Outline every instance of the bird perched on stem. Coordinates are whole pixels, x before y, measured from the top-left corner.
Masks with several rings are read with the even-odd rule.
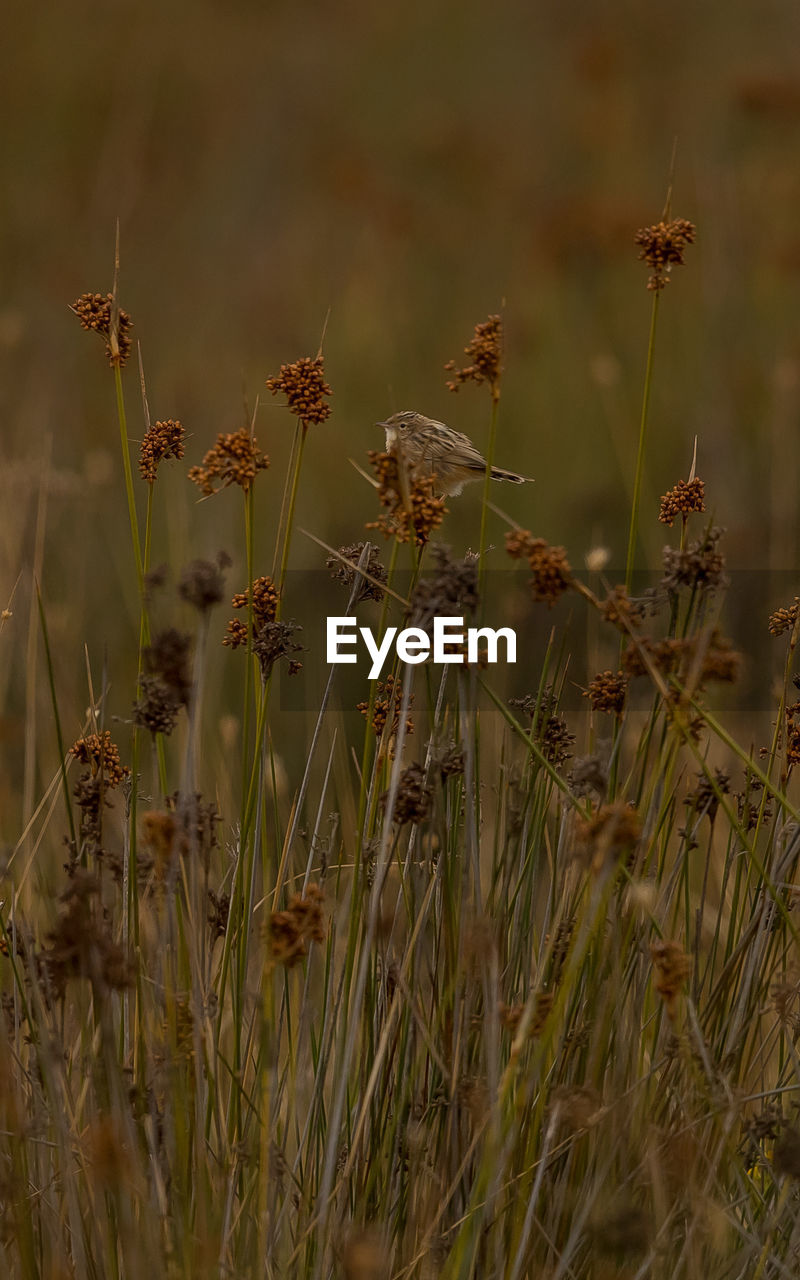
[[[464,484],[485,477],[487,462],[467,436],[416,411],[407,410],[396,413],[386,420],[376,424],[385,430],[387,451],[405,465],[412,477],[433,475],[436,489],[445,495],[455,496],[461,493]],[[528,482],[529,478],[492,465],[490,478],[518,484]]]

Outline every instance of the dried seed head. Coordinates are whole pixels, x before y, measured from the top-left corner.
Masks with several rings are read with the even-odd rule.
[[[103,776],[105,787],[116,788],[130,773],[130,767],[121,765],[119,748],[113,743],[109,729],[99,734],[91,734],[76,741],[70,748],[70,754],[82,763],[89,766],[93,777]]]
[[[339,548],[338,555],[330,555],[326,561],[326,568],[330,570],[333,579],[351,588],[357,576],[357,567],[365,547],[369,545],[368,557],[364,567],[364,573],[369,575],[371,581],[359,574],[360,586],[355,605],[369,599],[380,602],[385,596],[380,584],[388,581],[387,570],[380,560],[378,547],[373,544],[358,542]]]
[[[577,855],[582,863],[594,873],[598,874],[608,867],[617,864],[623,855],[628,865],[632,864],[642,836],[641,822],[634,806],[621,802],[614,802],[600,807],[590,818],[578,820],[576,827]]]
[[[133,720],[136,725],[147,730],[152,734],[161,733],[168,736],[176,726],[180,704],[175,701],[173,691],[159,675],[150,675],[145,673],[139,677],[139,697],[133,705]]]
[[[669,1017],[673,1019],[677,1010],[677,1001],[681,990],[691,972],[692,967],[690,958],[679,944],[672,941],[658,940],[651,944],[650,951],[657,977],[656,990],[663,1000]]]
[[[240,486],[244,492],[248,492],[259,471],[267,469],[270,465],[268,457],[258,449],[256,438],[251,435],[247,427],[243,426],[237,432],[218,435],[215,445],[205,454],[202,464],[191,468],[188,476],[201,490],[204,496],[211,496],[221,488],[234,484]],[[217,487],[215,480],[220,482]]]
[[[295,634],[303,629],[301,625],[293,621],[273,621],[262,626],[252,646],[253,652],[259,660],[263,679],[269,678],[276,663],[282,659],[288,659],[288,675],[295,675],[301,670],[302,664],[290,656],[303,651],[303,646],[294,640]]]
[[[305,424],[313,423],[318,424],[324,423],[332,412],[325,399],[333,394],[324,377],[324,361],[321,354],[314,358],[304,357],[292,364],[281,365],[280,374],[266,380],[267,389],[274,395],[283,392],[287,400],[287,408]]]
[[[640,247],[639,259],[645,261],[651,268],[653,273],[648,280],[648,289],[655,292],[663,289],[669,280],[669,274],[673,265],[683,265],[685,248],[695,240],[696,228],[692,223],[684,219],[675,219],[668,222],[663,221],[637,231],[634,242]]]
[[[500,315],[492,315],[485,321],[476,325],[473,337],[464,350],[469,362],[467,366],[459,368],[453,359],[445,365],[445,370],[454,376],[446,385],[450,391],[457,392],[460,386],[469,381],[479,384],[489,382],[494,398],[499,397],[499,383],[502,370],[503,327]]]
[[[777,637],[794,628],[800,608],[800,597],[795,597],[794,603],[787,608],[782,607],[773,612],[769,617],[768,628],[771,635]]]
[[[189,705],[192,687],[191,654],[191,637],[171,627],[156,634],[151,645],[144,650],[144,662],[148,674],[157,676],[171,696],[176,707]]]
[[[513,559],[527,558],[532,574],[530,585],[534,601],[546,603],[551,608],[572,585],[572,573],[564,547],[548,545],[544,539],[534,537],[526,530],[515,530],[506,535],[506,551]]]
[[[593,710],[612,714],[621,715],[624,708],[628,685],[628,681],[622,672],[613,673],[608,669],[593,678],[583,696],[589,698],[591,706]]]
[[[389,736],[392,740],[398,732],[402,702],[402,683],[390,674],[385,681],[377,683],[372,708],[372,726],[376,737],[380,738],[387,723],[390,723]],[[369,701],[358,702],[356,709],[366,718],[369,714]],[[414,732],[414,723],[409,713],[406,721],[405,732],[408,736]],[[414,693],[409,696],[409,712],[414,700]]]
[[[397,458],[392,454],[369,450],[368,459],[378,479],[378,494],[381,505],[387,510],[377,520],[368,522],[365,528],[376,529],[386,537],[395,537],[399,543],[409,542],[413,535],[416,545],[425,546],[434,530],[440,526],[447,511],[444,498],[435,496],[435,475],[409,476],[407,494],[405,498]]]
[[[105,295],[88,293],[84,293],[72,304],[71,308],[85,330],[98,332],[105,338],[106,352],[110,365],[124,367],[129,357],[132,345],[130,334],[132,323],[130,315],[120,308],[114,317],[114,299],[111,293]]]
[[[672,527],[676,516],[680,514],[685,519],[693,512],[701,513],[705,511],[704,497],[705,483],[698,476],[689,481],[680,480],[678,484],[661,497],[660,503],[659,522]]]
[[[712,525],[702,537],[682,549],[665,547],[663,551],[663,561],[665,572],[660,585],[663,590],[674,594],[682,587],[707,592],[711,592],[728,584],[725,574],[725,558],[718,546],[725,530]]]
[[[197,559],[189,563],[182,572],[179,582],[179,596],[203,614],[223,599],[225,581],[224,570],[232,563],[226,553],[220,552],[215,561]]]
[[[317,884],[310,884],[305,893],[292,897],[286,910],[273,913],[269,916],[268,928],[270,953],[274,962],[282,964],[287,968],[292,968],[307,955],[307,940],[323,942],[325,937],[322,892]]]
[[[438,543],[432,549],[433,558],[437,563],[437,570],[435,574],[421,578],[412,594],[408,616],[409,625],[430,631],[437,616],[452,617],[474,612],[478,605],[478,562],[473,556],[457,560],[451,559],[450,548]]]
[[[152,485],[155,481],[159,464],[164,460],[171,458],[179,460],[184,456],[185,431],[180,421],[170,419],[163,421],[157,421],[149,427],[141,441],[139,467],[142,478]]]
[[[417,763],[413,763],[400,773],[393,814],[393,821],[399,825],[422,822],[429,815],[433,796],[430,787],[425,785],[425,772],[422,766]],[[382,807],[386,808],[390,792],[386,790],[380,798]]]

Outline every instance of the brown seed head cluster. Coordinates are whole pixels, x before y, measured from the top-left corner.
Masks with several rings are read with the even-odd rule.
[[[513,559],[526,558],[533,574],[529,584],[534,601],[546,603],[551,608],[572,585],[572,571],[563,547],[549,545],[543,538],[533,538],[529,531],[515,530],[506,535],[506,551]]]
[[[582,695],[589,698],[592,710],[612,714],[621,715],[624,707],[628,683],[626,678],[622,672],[612,673],[609,669],[596,675]]]
[[[239,485],[246,494],[249,490],[259,471],[269,468],[269,458],[258,449],[256,439],[244,425],[236,432],[218,434],[216,443],[205,455],[201,465],[192,467],[188,473],[189,477],[201,490],[204,496],[211,496],[220,489],[233,484]]]
[[[133,978],[132,966],[122,949],[113,939],[103,920],[102,905],[99,900],[100,885],[96,877],[81,868],[76,868],[60,901],[61,911],[57,925],[47,936],[48,945],[39,956],[46,992],[62,998],[69,978],[87,978],[96,990],[123,989],[131,985]]]
[[[266,380],[267,389],[274,395],[283,392],[286,396],[288,410],[306,424],[323,424],[330,415],[331,410],[325,399],[333,394],[324,377],[324,362],[321,354],[314,358],[304,357],[292,364],[281,365],[280,374]]]
[[[179,460],[184,456],[185,431],[180,421],[170,419],[163,421],[157,421],[148,428],[141,442],[139,464],[140,476],[150,484],[155,482],[159,465],[163,460],[171,458]]]
[[[673,265],[683,265],[685,248],[695,240],[696,227],[686,219],[675,219],[668,222],[663,221],[637,231],[634,242],[640,247],[639,259],[645,261],[653,272],[648,281],[648,290],[658,291],[664,288],[669,280],[669,274]]]
[[[272,578],[268,576],[262,576],[253,581],[252,588],[236,594],[232,598],[233,609],[241,610],[248,609],[252,592],[254,640],[258,638],[262,630],[274,622],[276,618],[279,600],[279,594]],[[236,648],[247,644],[248,634],[247,624],[236,619],[228,622],[227,632],[222,643],[232,648]]]
[[[175,708],[188,707],[192,694],[192,637],[174,627],[166,627],[164,631],[158,631],[144,652],[146,675],[154,678],[146,685],[140,685],[152,701],[160,697]],[[145,728],[151,728],[150,724],[146,724]]]
[[[224,572],[231,564],[230,557],[224,552],[220,552],[214,561],[199,559],[191,561],[182,571],[178,586],[180,597],[201,613],[205,613],[223,599],[225,580]]]
[[[387,510],[378,519],[367,523],[366,528],[379,530],[386,538],[395,537],[399,543],[409,542],[413,535],[416,545],[425,546],[434,530],[440,526],[447,511],[444,498],[435,496],[435,475],[409,476],[407,502],[404,497],[397,459],[393,454],[369,451],[368,458],[378,480],[378,494],[381,505]]]
[[[606,868],[617,864],[621,856],[625,855],[627,864],[632,863],[642,835],[641,822],[634,806],[620,801],[603,805],[587,820],[579,820],[576,827],[577,851],[580,862],[597,875]]]
[[[268,927],[270,956],[274,962],[282,964],[287,968],[292,968],[307,955],[307,941],[323,942],[325,937],[322,892],[317,884],[310,884],[305,893],[293,896],[286,910],[272,913],[269,918]]]
[[[526,715],[531,717],[531,735],[545,757],[555,768],[559,768],[572,756],[575,737],[568,729],[564,719],[557,712],[557,698],[552,689],[548,687],[541,696],[532,694],[509,700],[509,705],[520,709]]]
[[[732,642],[715,629],[709,636],[701,634],[683,639],[669,638],[656,641],[642,636],[635,644],[631,642],[623,651],[622,664],[626,674],[632,678],[646,674],[650,665],[665,676],[675,675],[681,684],[688,685],[694,690],[699,690],[708,682],[735,683],[741,671],[742,655],[733,648]]]
[[[295,634],[303,629],[296,621],[274,621],[266,624],[261,628],[253,643],[253,652],[260,662],[262,677],[265,681],[269,678],[275,665],[282,659],[286,659],[288,664],[287,670],[290,676],[298,674],[302,668],[302,663],[291,655],[302,652],[303,646],[295,641]]]
[[[541,1035],[554,1003],[554,996],[552,992],[542,991],[535,994],[534,1007],[528,1030],[528,1036],[532,1039]],[[502,1001],[499,1007],[500,1026],[514,1037],[516,1034],[526,1008],[524,1004],[507,1005]]]
[[[122,309],[118,310],[116,318],[116,344],[112,333],[114,320],[113,307],[114,301],[111,292],[105,295],[88,293],[83,293],[72,305],[71,310],[78,317],[83,328],[88,331],[95,331],[105,338],[106,352],[110,365],[124,367],[129,357],[132,345],[130,334],[132,323],[130,315]]]
[[[478,587],[478,562],[476,558],[452,559],[449,547],[437,543],[431,550],[437,566],[436,573],[420,578],[411,598],[408,618],[409,624],[430,632],[437,616],[453,617],[473,613],[479,604]]]
[[[381,736],[387,723],[390,724],[389,735],[390,739],[395,737],[398,731],[402,704],[402,687],[400,681],[390,674],[385,681],[377,683],[375,696],[372,709],[372,727],[377,738]],[[357,710],[366,718],[369,713],[369,701],[362,701],[357,704]],[[406,721],[405,732],[408,736],[414,732],[414,723],[410,713]],[[413,704],[414,694],[409,696],[409,711]]]
[[[453,392],[457,392],[460,386],[469,381],[479,384],[486,382],[490,384],[494,398],[499,396],[499,385],[502,368],[502,355],[503,335],[502,318],[498,315],[492,315],[486,321],[476,325],[473,337],[464,350],[470,364],[460,369],[452,359],[445,366],[445,370],[453,375],[453,379],[447,382],[448,389]]]
[[[681,515],[685,520],[689,514],[696,512],[701,513],[705,511],[704,497],[705,485],[703,480],[695,476],[691,481],[679,481],[674,487],[661,497],[660,504],[659,521],[671,528],[677,515]]]
[[[691,590],[710,593],[728,584],[725,572],[726,559],[719,546],[724,530],[713,525],[703,536],[682,549],[665,547],[663,553],[664,574],[660,584],[662,589],[673,594],[685,587]]]
[[[619,630],[622,634],[626,635],[640,626],[645,616],[645,607],[642,601],[629,596],[625,586],[617,583],[600,606],[601,616]]]
[[[369,575],[369,580],[359,574],[360,586],[354,605],[370,599],[380,602],[385,597],[381,584],[385,584],[388,579],[387,570],[380,560],[378,547],[373,544],[359,542],[338,548],[338,555],[328,556],[325,567],[331,571],[331,577],[349,588],[353,587],[357,574],[357,567],[366,546],[369,545],[368,557],[363,567],[364,573]]]
[[[425,771],[419,763],[413,763],[400,773],[392,821],[399,825],[422,822],[429,815],[433,797],[431,789],[425,785]],[[381,795],[381,805],[385,809],[389,796],[388,790]]]
[[[121,765],[119,748],[113,743],[109,729],[99,734],[95,733],[77,740],[70,748],[70,754],[76,759],[90,767],[93,776],[98,777],[102,772],[107,788],[116,788],[130,773],[130,767]]]
[[[800,597],[795,597],[794,603],[787,608],[782,607],[773,612],[769,617],[768,628],[771,635],[777,637],[793,629],[797,621],[800,604]]]
[[[719,802],[718,793],[728,794],[730,790],[730,779],[728,773],[718,768],[714,772],[715,788],[710,777],[705,774],[699,774],[697,785],[687,796],[685,800],[686,806],[698,816],[707,815],[713,825],[718,809]]]
[[[656,990],[663,1000],[669,1017],[674,1020],[677,1009],[677,1003],[680,992],[691,972],[691,959],[677,942],[664,940],[658,940],[651,944],[650,953],[656,973]]]
[[[176,822],[174,814],[168,811],[151,810],[144,813],[141,820],[141,846],[152,856],[152,863],[157,879],[163,882],[167,877],[172,864],[176,845]]]

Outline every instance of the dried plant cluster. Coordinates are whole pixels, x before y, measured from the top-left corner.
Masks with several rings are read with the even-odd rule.
[[[175,418],[143,428],[138,478],[123,455],[141,613],[127,654],[109,653],[87,696],[59,688],[65,655],[43,645],[42,687],[52,689],[52,733],[37,740],[36,801],[22,801],[0,875],[0,1260],[10,1277],[287,1276],[346,1280],[708,1278],[765,1280],[798,1274],[800,959],[798,951],[800,707],[796,666],[800,596],[776,601],[762,628],[765,651],[742,656],[726,634],[724,531],[704,514],[725,502],[693,472],[632,518],[667,538],[657,583],[641,593],[593,551],[587,585],[571,550],[516,524],[505,535],[505,604],[532,608],[539,624],[509,684],[487,664],[397,665],[375,683],[362,671],[331,674],[316,647],[317,593],[299,601],[313,706],[307,716],[280,705],[282,672],[298,670],[299,624],[287,618],[295,504],[307,468],[333,466],[316,427],[328,421],[331,395],[321,355],[286,364],[266,384],[298,420],[283,501],[249,423],[218,438],[189,476],[205,497],[228,488],[227,498],[199,508],[210,529],[224,501],[242,508],[236,595],[226,583],[231,556],[195,557],[172,578],[152,563],[164,460],[181,461],[188,436]],[[370,454],[381,515],[370,521],[368,488],[346,544],[326,558],[339,613],[428,632],[440,614],[490,626],[483,558],[504,529],[483,500],[476,555],[443,546],[444,501],[388,454]],[[724,720],[742,677],[775,655],[781,670],[765,740],[738,742]],[[463,369],[449,364],[450,386],[488,385],[494,433],[503,363],[502,322],[496,315],[476,326]],[[666,218],[636,236],[656,300],[695,234],[692,224]],[[112,296],[86,295],[73,307],[83,326],[103,335],[119,389],[131,323]],[[366,519],[391,539],[387,560],[357,532]],[[63,708],[88,705],[85,724],[62,741]],[[276,529],[270,573],[263,572],[264,537]],[[43,590],[41,621],[48,642],[52,600]],[[592,646],[573,649],[572,617]]]

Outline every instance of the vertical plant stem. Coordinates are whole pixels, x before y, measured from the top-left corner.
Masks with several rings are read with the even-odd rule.
[[[640,424],[637,456],[627,554],[625,583],[626,591],[630,592],[638,531],[638,521],[644,465],[646,433],[652,378],[658,308],[660,291],[654,290],[653,299]]]

